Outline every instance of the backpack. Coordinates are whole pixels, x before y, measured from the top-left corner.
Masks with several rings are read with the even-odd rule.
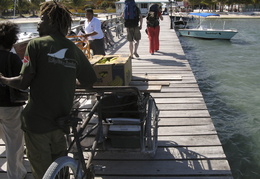
[[[140,13],[139,9],[136,5],[134,0],[126,0],[125,3],[124,15],[125,23],[125,27],[137,27],[139,22],[139,17]]]
[[[146,19],[147,19],[147,26],[150,27],[155,27],[159,25],[158,9],[158,6],[159,5],[155,4],[150,7],[148,15]]]

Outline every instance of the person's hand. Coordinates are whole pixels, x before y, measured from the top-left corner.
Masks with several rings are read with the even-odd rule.
[[[4,77],[2,73],[0,71],[0,82],[2,79],[2,77]]]
[[[89,35],[88,34],[84,34],[83,37],[87,40]]]
[[[0,73],[0,85],[5,86],[5,84],[3,82],[3,77],[4,77],[2,73]]]

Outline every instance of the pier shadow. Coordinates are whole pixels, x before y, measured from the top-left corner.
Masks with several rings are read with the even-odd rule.
[[[105,166],[106,169],[103,171],[97,171],[96,176],[107,179],[113,178],[112,176],[128,177],[132,177],[153,178],[165,176],[169,177],[173,176],[177,177],[184,176],[216,176],[223,175],[232,177],[230,170],[221,170],[215,169],[212,163],[211,159],[197,152],[191,150],[186,146],[181,146],[174,142],[170,141],[159,141],[160,145],[154,158],[147,157],[144,153],[138,152],[129,152],[126,150],[122,152],[97,152],[97,154],[94,158],[94,163],[96,164]]]
[[[115,43],[113,47],[114,48],[109,48],[106,52],[107,54],[112,55],[114,54],[128,42],[125,35],[123,36],[119,39],[120,40],[115,41]]]
[[[176,53],[169,53],[161,51],[160,51],[155,52],[159,54],[158,55],[168,56],[181,60],[187,60],[185,55],[180,55]]]
[[[140,54],[140,58],[137,59],[139,60],[148,61],[161,66],[186,66],[187,62],[187,60],[185,55],[182,55],[175,53],[160,51],[156,51],[154,55],[148,54],[150,53],[144,54]],[[181,62],[181,60],[185,60],[186,62]],[[146,57],[144,58],[142,58],[142,55]],[[149,58],[147,57],[148,55],[149,57]]]
[[[152,56],[151,54],[151,58],[147,59],[146,57],[145,59],[141,58],[139,60],[147,61],[151,62],[155,64],[158,64],[160,66],[186,66],[187,63],[177,61],[173,59],[171,60],[164,60],[163,57],[163,55],[161,59],[160,59],[153,57],[158,55],[154,55]],[[172,53],[168,53],[169,56],[174,56],[174,54]]]

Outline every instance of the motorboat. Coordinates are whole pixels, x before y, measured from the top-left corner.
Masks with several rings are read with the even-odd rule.
[[[199,25],[195,28],[185,29],[179,29],[179,34],[182,36],[193,37],[197,38],[210,39],[220,39],[229,40],[238,33],[237,29],[225,29],[225,21],[222,29],[218,29],[211,27],[208,28],[208,27],[203,24],[202,24],[206,17],[211,16],[219,16],[219,14],[211,13],[190,13],[190,15],[199,16],[199,17],[204,17],[204,20],[201,20],[201,18],[200,19]]]
[[[174,27],[177,28],[185,28],[187,24],[187,20],[184,19],[186,18],[180,17],[178,18],[174,18]]]
[[[39,33],[33,32],[22,32],[18,34],[18,42],[24,41],[38,37],[39,37]]]

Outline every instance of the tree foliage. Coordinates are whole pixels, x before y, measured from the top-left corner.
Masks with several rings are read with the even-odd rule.
[[[65,3],[66,3],[68,7],[74,9],[75,13],[79,10],[83,10],[87,7],[98,9],[115,8],[115,4],[114,3],[119,0],[60,0]],[[188,1],[191,7],[194,8],[195,5],[205,5],[209,7],[210,9],[214,9],[216,5],[220,5],[220,10],[225,6],[223,5],[227,5],[231,7],[236,4],[242,5],[243,4],[247,6],[249,5],[253,5],[255,7],[260,6],[260,0],[185,0]],[[33,16],[35,16],[37,11],[39,11],[40,2],[41,3],[46,1],[44,0],[16,0],[16,9],[19,11],[20,16],[22,16],[22,13],[31,10],[29,11],[33,12]],[[15,0],[1,0],[0,5],[0,16],[1,18],[3,12],[9,9],[14,9],[14,2]],[[176,0],[179,1],[183,1],[181,0]]]
[[[18,0],[16,6],[17,6],[16,9],[18,10],[20,17],[23,17],[23,12],[28,12],[30,8],[30,3],[26,0]]]
[[[0,17],[2,17],[2,15],[3,11],[8,9],[12,7],[13,7],[13,1],[11,0],[1,0],[0,7]]]

